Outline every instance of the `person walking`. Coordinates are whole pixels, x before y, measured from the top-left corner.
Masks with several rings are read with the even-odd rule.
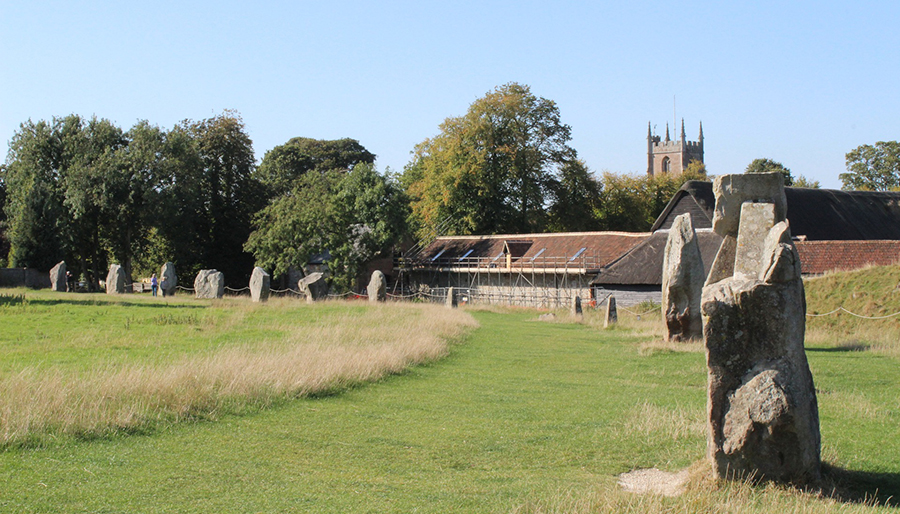
[[[158,280],[155,274],[153,274],[151,278],[151,284],[152,296],[157,296],[158,284]]]

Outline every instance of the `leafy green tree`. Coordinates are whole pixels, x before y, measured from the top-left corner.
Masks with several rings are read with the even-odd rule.
[[[440,135],[416,145],[413,158],[404,171],[403,183],[411,199],[412,219],[421,237],[445,219],[451,220],[450,232],[458,234],[542,232],[548,227],[549,218],[547,208],[564,166],[576,158],[576,152],[567,144],[571,138],[571,128],[561,122],[558,108],[554,102],[534,95],[528,86],[512,83],[497,88],[472,104],[465,116],[447,119],[440,125]]]
[[[560,181],[553,186],[548,229],[553,232],[574,231],[590,231],[599,230],[600,224],[597,214],[601,209],[602,193],[602,185],[587,168],[583,161],[577,159],[567,162],[562,168]]]
[[[268,151],[254,175],[267,189],[270,195],[275,196],[289,192],[294,186],[299,178],[312,170],[321,174],[334,170],[348,172],[358,163],[374,164],[375,155],[368,151],[356,140],[347,138],[331,141],[297,137]]]
[[[884,191],[897,190],[900,186],[900,141],[881,141],[873,145],[862,145],[846,154],[846,164],[848,172],[839,175],[842,182],[842,188],[848,190],[861,190]]]
[[[707,177],[707,171],[705,163],[695,159],[690,161],[688,165],[683,171],[684,174],[693,177]]]
[[[815,180],[809,179],[803,175],[799,175],[793,182],[792,187],[805,188],[813,188],[818,189],[821,187],[819,181]]]
[[[784,175],[784,186],[791,186],[793,182],[793,178],[789,169],[785,167],[782,163],[766,158],[759,158],[752,161],[746,168],[745,173],[764,173],[779,172]]]
[[[359,162],[348,174],[336,170],[301,175],[291,191],[274,199],[254,217],[254,230],[244,247],[255,255],[257,264],[277,274],[285,273],[289,267],[307,263],[312,256],[326,252],[330,254],[329,268],[333,287],[339,290],[350,290],[366,262],[379,255],[387,254],[405,230],[406,202],[397,183],[389,177],[377,173],[373,165]]]
[[[7,236],[10,246],[8,264],[13,267],[31,267],[47,271],[63,257],[66,246],[64,234],[66,227],[63,203],[64,196],[58,184],[59,162],[62,153],[55,132],[58,119],[51,123],[44,121],[34,122],[30,120],[22,124],[11,140],[3,178],[7,191],[7,199],[4,209],[7,219]]]
[[[600,230],[639,232],[648,231],[674,195],[683,184],[690,180],[707,180],[705,175],[686,171],[679,175],[664,174],[654,176],[644,175],[636,176],[605,173],[602,179],[602,191],[600,208],[596,214],[600,222]]]

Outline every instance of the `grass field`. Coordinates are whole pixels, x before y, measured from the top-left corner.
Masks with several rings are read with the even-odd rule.
[[[856,337],[840,323],[830,325],[832,338],[810,345],[808,354],[819,395],[824,457],[842,500],[776,487],[710,483],[697,477],[681,497],[636,496],[618,491],[615,476],[630,469],[653,467],[673,471],[693,465],[702,475],[706,374],[703,355],[698,346],[670,347],[654,343],[643,323],[624,318],[620,329],[600,330],[590,315],[585,323],[573,323],[561,316],[553,323],[538,321],[534,310],[470,310],[480,326],[445,357],[361,387],[344,387],[323,395],[274,402],[269,406],[187,423],[162,423],[146,433],[129,435],[116,432],[86,440],[64,434],[45,439],[35,446],[8,446],[0,455],[0,511],[19,512],[772,512],[872,512],[884,509],[857,501],[868,494],[881,503],[900,493],[900,367],[895,353],[843,343]],[[172,313],[141,305],[105,305],[101,296],[83,309],[112,322],[93,333],[101,349],[83,340],[54,344],[74,321],[56,323],[66,313],[83,307],[66,303],[49,304],[43,318],[9,328],[19,306],[13,298],[0,305],[0,363],[4,379],[27,367],[46,370],[62,367],[76,373],[105,364],[107,356],[118,365],[164,366],[187,355],[243,346],[257,338],[280,338],[286,323],[332,326],[337,318],[347,325],[370,311],[365,304],[301,305],[281,313],[223,302],[212,307],[190,301]],[[135,330],[153,335],[130,346],[131,338],[105,333]],[[140,321],[166,315],[188,321],[175,323]],[[340,317],[348,309],[356,315]]]

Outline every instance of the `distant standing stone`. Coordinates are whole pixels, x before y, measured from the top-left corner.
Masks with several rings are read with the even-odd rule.
[[[698,240],[694,231],[690,214],[686,213],[676,217],[669,231],[664,253],[662,281],[662,312],[667,331],[667,341],[681,341],[702,338],[701,294],[705,276]]]
[[[106,280],[106,294],[125,294],[125,283],[126,279],[124,270],[119,264],[112,264],[110,267]]]
[[[268,300],[270,292],[270,275],[261,268],[259,267],[255,267],[251,276],[249,285],[251,294],[251,298],[253,302],[265,302]]]
[[[379,270],[375,270],[372,274],[367,288],[368,302],[382,302],[386,300],[386,281],[384,273]]]
[[[455,289],[453,287],[449,287],[447,291],[446,304],[447,308],[456,308],[458,305],[458,301]]]
[[[63,292],[67,291],[67,269],[65,261],[61,261],[50,270],[51,291],[56,291]]]
[[[171,262],[167,262],[161,267],[160,278],[160,283],[163,296],[174,296],[178,282],[174,264]]]
[[[616,301],[614,296],[610,296],[607,300],[604,323],[604,328],[607,328],[617,323],[617,314]]]
[[[201,270],[197,275],[194,282],[195,296],[197,298],[213,299],[222,298],[224,295],[224,274],[214,269],[210,270]]]
[[[572,315],[579,319],[583,317],[582,301],[580,296],[576,295],[572,300]]]
[[[306,301],[310,303],[316,301],[326,298],[328,289],[324,274],[320,272],[316,272],[308,275],[298,281],[298,287],[301,293],[305,294]]]

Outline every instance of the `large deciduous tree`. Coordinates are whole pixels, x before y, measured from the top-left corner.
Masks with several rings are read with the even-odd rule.
[[[374,257],[389,253],[393,245],[405,232],[406,204],[399,186],[392,177],[379,174],[373,165],[359,162],[349,173],[337,170],[302,174],[297,178],[291,191],[275,198],[254,217],[254,230],[244,247],[256,257],[257,264],[277,274],[285,273],[289,267],[306,264],[312,256],[328,252],[332,286],[339,290],[350,290],[365,263]]]
[[[254,175],[267,189],[271,197],[289,192],[303,175],[312,171],[322,174],[334,170],[347,172],[359,163],[373,164],[376,156],[370,152],[356,140],[347,138],[336,140],[319,140],[301,137],[297,137],[268,151]]]
[[[897,190],[900,186],[900,141],[881,141],[873,145],[862,145],[846,154],[846,164],[848,172],[839,175],[842,182],[842,188],[849,190],[863,190],[884,191]]]
[[[560,182],[563,169],[576,159],[576,151],[567,144],[571,138],[571,128],[561,122],[558,108],[553,101],[535,96],[528,86],[512,83],[497,88],[472,104],[464,116],[446,119],[440,126],[440,134],[417,145],[412,160],[404,171],[403,182],[411,199],[412,216],[420,235],[426,234],[445,219],[449,219],[449,231],[456,234],[541,232],[547,229],[550,220],[547,211]]]

